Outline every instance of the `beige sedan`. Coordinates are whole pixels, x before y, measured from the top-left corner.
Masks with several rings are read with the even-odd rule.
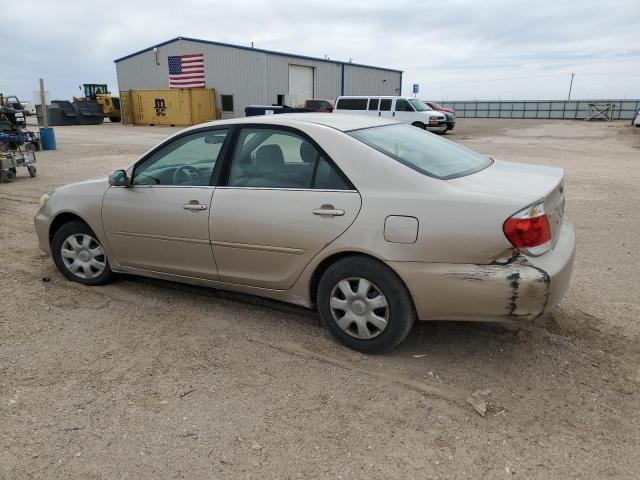
[[[326,327],[343,343],[355,349],[372,352],[394,347],[408,335],[415,320],[481,320],[532,319],[559,303],[568,285],[574,257],[575,233],[564,217],[564,172],[560,169],[493,160],[432,134],[385,118],[317,113],[263,116],[207,123],[183,130],[143,155],[134,165],[105,177],[60,187],[42,198],[35,222],[41,249],[50,254],[61,273],[69,279],[91,286],[111,281],[115,272],[142,275],[259,295],[317,309]]]

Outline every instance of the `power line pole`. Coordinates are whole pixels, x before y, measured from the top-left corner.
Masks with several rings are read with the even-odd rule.
[[[568,96],[568,100],[572,99],[571,98],[571,94],[573,81],[574,79],[575,73],[571,73],[571,78],[569,92]]]

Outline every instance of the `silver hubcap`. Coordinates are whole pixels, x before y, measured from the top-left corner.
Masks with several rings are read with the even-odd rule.
[[[388,323],[389,309],[387,300],[378,287],[366,279],[358,277],[350,277],[339,282],[332,291],[330,299],[330,308],[334,320],[341,329],[351,336],[360,339],[371,339],[381,334],[386,328]]]
[[[62,260],[65,266],[71,273],[80,278],[87,279],[92,279],[101,275],[104,271],[106,267],[106,259],[103,249],[96,239],[86,234],[74,234],[66,238],[63,243],[61,249],[61,254]]]

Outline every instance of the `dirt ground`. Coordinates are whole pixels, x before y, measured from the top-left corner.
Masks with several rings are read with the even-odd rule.
[[[0,184],[0,446],[0,479],[79,478],[103,479],[212,478],[454,479],[473,478],[571,479],[640,478],[640,285],[638,272],[640,254],[640,131],[623,122],[593,123],[566,121],[461,119],[450,138],[499,159],[562,166],[567,172],[567,214],[576,227],[579,241],[573,280],[564,301],[552,313],[529,324],[419,323],[403,346],[386,355],[370,356],[347,350],[333,341],[312,312],[252,297],[137,277],[124,277],[107,287],[85,287],[65,280],[38,249],[32,221],[40,195],[59,185],[103,174],[128,164],[176,129],[115,126],[56,127],[58,151],[38,153],[38,178],[30,179],[23,168],[14,184]],[[483,419],[466,400],[480,389],[489,407]]]

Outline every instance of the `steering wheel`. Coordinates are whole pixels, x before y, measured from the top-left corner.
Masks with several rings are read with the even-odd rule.
[[[184,165],[177,168],[174,172],[172,182],[175,185],[201,185],[204,180],[203,175],[197,168],[190,165]]]

